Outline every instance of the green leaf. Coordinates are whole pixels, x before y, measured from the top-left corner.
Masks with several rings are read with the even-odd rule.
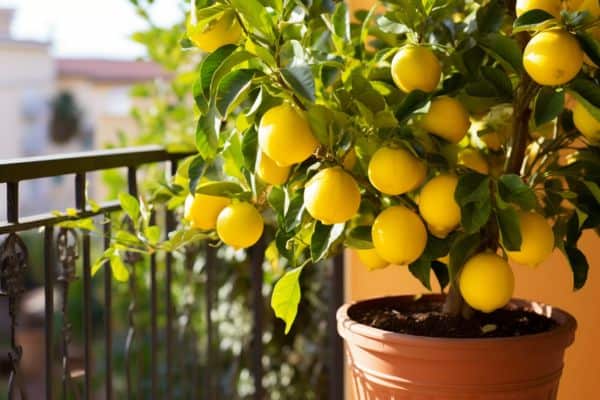
[[[493,0],[484,6],[479,8],[476,15],[477,26],[480,33],[498,32],[502,26],[506,9],[503,2],[497,0]]]
[[[283,78],[286,82],[300,96],[313,102],[315,101],[315,84],[312,70],[308,64],[304,63],[298,63],[282,69],[280,70]]]
[[[495,58],[518,73],[523,70],[522,59],[522,52],[516,40],[500,34],[498,33],[491,33],[480,39],[480,45]]]
[[[409,265],[409,270],[413,276],[419,280],[423,285],[423,286],[429,290],[431,290],[431,281],[430,283],[431,268],[432,260],[426,257],[422,257],[417,260]]]
[[[239,70],[235,70],[224,76],[220,82],[216,92],[216,107],[222,117],[225,119],[231,110],[230,109],[244,92],[246,92],[249,88],[256,71],[254,70],[241,69]]]
[[[231,5],[235,8],[248,23],[247,26],[252,32],[256,32],[263,38],[267,40],[271,43],[274,43],[276,38],[274,33],[273,24],[264,6],[258,0],[230,0]]]
[[[506,174],[499,177],[498,191],[500,196],[505,202],[517,204],[524,210],[529,210],[534,209],[537,205],[537,199],[533,189],[523,182],[522,178],[515,174]]]
[[[469,203],[461,207],[461,224],[466,233],[474,233],[480,230],[488,221],[491,215],[492,207],[490,199],[488,198],[482,202],[475,202]]]
[[[222,181],[220,182],[210,182],[199,185],[196,189],[195,193],[203,194],[207,195],[227,197],[233,197],[245,191],[239,184],[232,182]]]
[[[515,20],[513,24],[514,31],[515,33],[520,31],[527,30],[538,30],[547,24],[544,23],[555,20],[554,16],[550,14],[546,11],[539,9],[534,9],[528,11],[524,13]]]
[[[350,230],[347,235],[345,244],[349,247],[357,249],[372,249],[373,247],[371,232],[372,228],[371,226],[357,226]]]
[[[220,132],[222,122],[215,107],[211,106],[206,114],[200,116],[196,130],[196,146],[199,153],[204,159],[210,159],[214,158],[217,152]]]
[[[110,258],[110,263],[113,275],[116,280],[120,282],[127,282],[129,279],[129,272],[118,252],[115,252]]]
[[[191,162],[188,167],[189,187],[189,193],[195,193],[198,184],[200,180],[203,176],[205,172],[207,164],[204,159],[200,156],[196,156]]]
[[[253,125],[244,132],[241,145],[244,158],[244,165],[248,170],[253,171],[256,163],[257,154],[259,150],[258,147],[258,133],[254,125]]]
[[[569,84],[569,88],[573,91],[576,96],[578,100],[584,100],[584,105],[592,106],[596,109],[600,109],[600,87],[593,81],[581,78],[577,78]]]
[[[122,208],[125,213],[130,217],[132,221],[136,222],[140,215],[140,205],[138,200],[133,196],[127,193],[121,192],[123,193],[119,193],[119,200]]]
[[[449,284],[450,280],[449,275],[449,271],[448,266],[441,262],[437,261],[432,261],[431,267],[442,290]]]
[[[301,293],[299,279],[304,267],[300,267],[287,272],[276,284],[275,284],[271,300],[271,306],[274,311],[276,316],[284,321],[286,325],[285,330],[285,334],[289,333],[297,315],[298,307],[301,297]]]
[[[457,185],[455,192],[455,199],[461,207],[470,203],[480,203],[488,201],[490,197],[490,187],[489,189],[490,180],[489,176],[475,173],[468,173],[460,176]]]
[[[335,35],[340,38],[347,42],[351,41],[350,26],[350,17],[348,7],[345,3],[339,3],[336,7],[334,12],[332,16],[332,21]]]
[[[564,109],[565,97],[565,91],[561,90],[557,91],[550,87],[543,87],[536,95],[534,116],[535,122],[538,127],[556,118]]]
[[[510,206],[503,209],[497,209],[496,214],[501,236],[502,243],[505,249],[509,251],[516,251],[520,250],[522,241],[519,219],[518,214],[514,207]]]
[[[314,134],[321,144],[328,146],[329,144],[329,128],[330,124],[333,119],[333,115],[332,110],[325,106],[321,105],[312,105],[308,107],[307,116]]]
[[[497,91],[501,96],[506,98],[511,99],[513,95],[513,91],[512,84],[509,77],[507,75],[501,68],[485,66],[482,66],[481,69],[482,74],[486,79],[489,82],[494,86]]]
[[[466,262],[476,251],[479,247],[481,242],[481,238],[479,234],[471,234],[461,233],[455,240],[452,245],[449,253],[450,262],[448,266],[449,276],[451,282],[454,282],[463,266]]]
[[[204,96],[202,101],[206,102],[210,97],[210,90],[214,75],[217,70],[230,55],[237,49],[237,45],[226,45],[209,54],[202,62],[200,69],[199,78],[194,86],[194,97],[198,103],[198,96]]]
[[[312,261],[315,263],[323,259],[327,255],[330,248],[342,235],[344,231],[345,224],[326,225],[318,221],[316,221],[313,233],[311,237],[311,242],[310,249]]]
[[[351,77],[351,81],[352,87],[350,92],[354,98],[364,104],[374,113],[380,112],[385,109],[386,103],[384,97],[376,90],[374,88],[368,80],[362,76],[359,70],[355,70]]]
[[[291,199],[287,208],[285,215],[283,228],[286,232],[290,232],[300,225],[305,208],[304,205],[303,193],[299,193]]]
[[[147,239],[150,244],[154,245],[158,243],[160,239],[161,233],[160,227],[155,225],[151,226],[149,226],[144,229],[144,235]]]
[[[584,286],[588,276],[589,266],[586,256],[579,249],[575,247],[567,247],[563,251],[571,267],[573,273],[574,285],[574,290],[580,289]]]
[[[424,108],[429,102],[431,98],[431,95],[422,91],[418,90],[414,90],[407,95],[402,101],[395,114],[397,120],[401,122],[405,119],[410,117],[413,113],[420,109]]]
[[[576,33],[576,36],[582,48],[586,54],[595,65],[600,65],[600,44],[593,36],[586,32],[580,32],[582,31]]]

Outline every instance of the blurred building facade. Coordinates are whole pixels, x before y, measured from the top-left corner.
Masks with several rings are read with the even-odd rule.
[[[137,83],[148,81],[167,76],[160,67],[149,62],[99,59],[63,59],[52,57],[51,43],[16,39],[11,36],[11,25],[14,14],[13,9],[0,9],[0,122],[0,159],[43,155],[102,148],[115,141],[119,130],[131,135],[136,135],[136,126],[129,113],[133,105],[129,95],[131,87]],[[73,181],[59,177],[35,182],[24,182],[19,190],[23,200],[22,215],[33,215],[50,207],[57,208],[74,202],[71,198]],[[62,113],[77,112],[76,124],[58,124],[63,130],[75,130],[58,136],[53,133],[54,122],[62,109]],[[63,102],[57,106],[57,100],[59,95],[67,96],[73,103]],[[5,219],[5,208],[0,206],[0,220]],[[0,187],[0,199],[5,199],[4,187]]]

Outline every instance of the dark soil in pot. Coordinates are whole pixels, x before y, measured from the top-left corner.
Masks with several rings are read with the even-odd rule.
[[[424,298],[408,304],[389,297],[384,303],[380,300],[363,302],[352,306],[348,311],[349,317],[353,320],[371,327],[391,332],[420,336],[447,338],[488,338],[511,337],[542,333],[553,329],[559,325],[552,319],[525,308],[519,307],[513,304],[489,314],[477,312],[469,319],[452,316],[442,313],[443,302],[441,298],[434,299]]]

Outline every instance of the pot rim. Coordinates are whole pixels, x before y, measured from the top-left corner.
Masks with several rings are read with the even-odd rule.
[[[495,344],[512,344],[528,342],[534,342],[539,343],[540,340],[548,340],[561,342],[568,337],[566,347],[574,341],[574,333],[577,327],[577,322],[571,314],[559,308],[547,305],[543,303],[516,298],[512,299],[510,303],[518,306],[531,305],[536,305],[552,312],[550,316],[559,325],[550,331],[540,333],[509,337],[471,338],[455,338],[422,336],[392,332],[372,327],[353,320],[348,314],[349,309],[356,305],[370,302],[374,303],[391,299],[402,299],[406,300],[420,298],[443,300],[445,296],[438,294],[426,294],[421,296],[417,295],[395,295],[372,298],[346,303],[339,308],[336,315],[338,323],[338,330],[341,336],[348,340],[347,335],[358,336],[388,343],[439,346],[447,347],[452,346],[462,347],[467,344],[471,346]]]

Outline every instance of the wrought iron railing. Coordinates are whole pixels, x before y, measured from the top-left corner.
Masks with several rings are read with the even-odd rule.
[[[91,399],[99,396],[92,388],[93,360],[102,357],[105,370],[102,398],[114,399],[113,320],[113,278],[109,263],[104,266],[102,283],[104,294],[102,309],[104,324],[101,334],[92,330],[92,264],[90,232],[63,226],[65,221],[97,216],[106,216],[103,226],[104,248],[110,247],[111,225],[109,216],[120,210],[119,202],[111,201],[92,208],[86,202],[86,186],[90,172],[121,168],[127,168],[127,184],[129,193],[138,196],[137,170],[144,164],[164,164],[173,175],[178,162],[188,154],[170,153],[157,146],[142,147],[0,161],[0,183],[6,185],[6,221],[0,221],[0,236],[4,236],[0,251],[0,295],[8,298],[8,340],[9,344],[7,390],[8,399],[27,399],[26,385],[20,372],[20,361],[29,349],[19,344],[14,332],[19,323],[18,303],[25,290],[24,280],[28,262],[28,249],[21,237],[22,232],[36,228],[43,230],[44,304],[44,357],[45,381],[45,398],[50,400],[59,392],[63,398]],[[202,379],[204,389],[200,395],[190,392],[184,395],[175,393],[173,385],[174,353],[181,350],[174,336],[174,322],[179,316],[173,306],[172,286],[175,264],[173,254],[164,254],[163,288],[158,287],[156,254],[149,257],[149,277],[141,276],[135,268],[138,254],[128,253],[124,260],[130,267],[129,315],[117,317],[126,318],[128,327],[124,368],[128,398],[140,398],[132,371],[134,361],[131,356],[139,329],[150,329],[149,371],[138,371],[149,375],[151,399],[192,398],[216,399],[215,378],[210,366],[215,358],[214,331],[211,315],[214,306],[214,276],[218,261],[213,247],[206,245],[206,259],[203,271],[205,282],[205,338],[206,344],[204,377],[197,376],[197,369],[192,368],[189,379]],[[65,175],[74,176],[76,214],[58,215],[48,210],[47,214],[23,217],[19,216],[19,185],[23,181]],[[249,251],[251,262],[252,317],[253,321],[251,367],[255,391],[253,397],[257,399],[269,399],[263,385],[263,341],[264,323],[263,270],[264,244],[260,243]],[[328,300],[328,399],[342,400],[344,396],[342,343],[336,333],[335,311],[343,300],[343,257],[337,257],[332,264],[330,296]],[[69,351],[73,328],[69,321],[68,298],[73,295],[69,290],[74,280],[77,263],[81,263],[83,307],[83,362],[80,368],[72,367]],[[138,309],[135,279],[149,278],[150,327],[141,327],[135,319]],[[170,233],[177,225],[175,214],[165,210],[164,230]],[[54,303],[55,289],[61,290],[63,299],[59,310]],[[103,346],[101,350],[92,347],[92,342],[102,335]],[[59,331],[54,322],[56,313],[63,316]],[[61,379],[54,379],[53,371],[58,368],[61,372]],[[192,252],[185,257],[195,257]]]

